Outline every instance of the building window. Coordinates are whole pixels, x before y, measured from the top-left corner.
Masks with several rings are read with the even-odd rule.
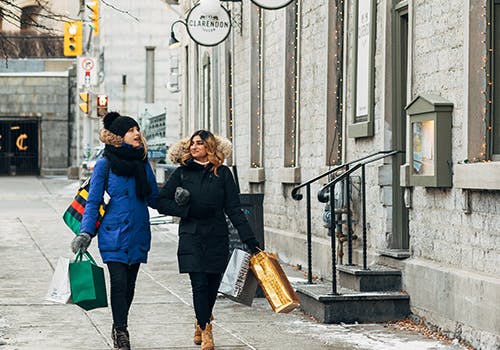
[[[209,74],[210,92],[209,97],[210,105],[209,103],[210,108],[209,112],[210,118],[211,131],[216,134],[222,133],[220,127],[221,123],[220,102],[219,98],[221,95],[220,81],[221,74],[219,70],[220,64],[219,66],[221,50],[221,46],[216,46],[212,48],[210,65]]]
[[[210,63],[210,57],[206,56],[203,63],[202,68],[202,91],[201,95],[202,103],[202,121],[201,127],[208,130],[211,130],[211,126],[210,110],[211,106],[210,102],[211,90],[211,79],[210,74],[211,70]]]
[[[192,88],[192,99],[190,102],[190,120],[193,120],[193,125],[196,131],[202,127],[202,115],[200,112],[200,105],[202,104],[199,85],[200,83],[200,74],[199,70],[200,68],[199,47],[196,43],[193,47],[193,67],[192,72],[193,72],[191,88]],[[189,131],[192,132],[192,130]]]
[[[374,132],[374,118],[373,114],[374,96],[374,63],[375,41],[375,16],[376,0],[356,0],[354,3],[353,53],[352,53],[354,73],[351,84],[353,88],[351,97],[352,115],[351,125],[348,126],[348,136],[353,138],[373,136]]]
[[[145,103],[154,103],[155,99],[154,93],[155,87],[155,47],[146,47],[146,94]]]
[[[184,135],[188,135],[190,131],[190,115],[189,113],[191,92],[190,89],[190,71],[189,64],[190,66],[189,46],[186,45],[184,48],[184,56],[183,79],[183,106],[182,106],[184,127],[183,132]]]

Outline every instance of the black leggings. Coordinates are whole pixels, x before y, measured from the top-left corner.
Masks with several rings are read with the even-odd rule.
[[[117,328],[127,328],[128,314],[134,295],[135,285],[140,263],[130,265],[118,262],[108,262],[107,264],[110,276],[110,282],[111,286],[110,288],[111,304],[114,327]]]
[[[206,324],[210,322],[210,318],[217,296],[218,289],[222,278],[222,274],[216,273],[191,272],[189,275],[190,277],[193,295],[193,302],[197,321],[201,328],[204,329]]]

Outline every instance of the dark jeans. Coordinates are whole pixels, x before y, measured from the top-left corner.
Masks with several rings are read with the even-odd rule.
[[[210,322],[210,318],[216,299],[219,286],[222,278],[222,274],[216,273],[191,272],[189,275],[190,277],[193,295],[193,302],[197,321],[201,328],[204,329],[206,324]]]
[[[110,289],[112,313],[114,326],[116,328],[123,328],[127,327],[128,314],[134,296],[135,286],[137,276],[140,264],[139,263],[131,265],[118,262],[108,262],[107,264],[110,276],[110,282],[111,286]]]

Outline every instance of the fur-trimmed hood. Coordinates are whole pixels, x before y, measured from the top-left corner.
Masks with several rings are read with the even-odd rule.
[[[183,156],[189,153],[190,137],[185,138],[180,140],[169,148],[167,156],[170,161],[175,164],[179,163]],[[217,149],[223,154],[226,159],[231,155],[232,151],[232,143],[227,139],[223,137],[218,135],[214,135],[217,145]]]
[[[100,130],[99,137],[100,141],[104,143],[105,144],[111,145],[115,147],[121,147],[123,142],[123,137],[117,135],[108,130],[104,128]]]

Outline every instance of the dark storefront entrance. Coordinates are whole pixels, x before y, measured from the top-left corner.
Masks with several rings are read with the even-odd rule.
[[[0,175],[39,175],[40,170],[39,163],[39,121],[36,119],[8,119],[0,118]]]

